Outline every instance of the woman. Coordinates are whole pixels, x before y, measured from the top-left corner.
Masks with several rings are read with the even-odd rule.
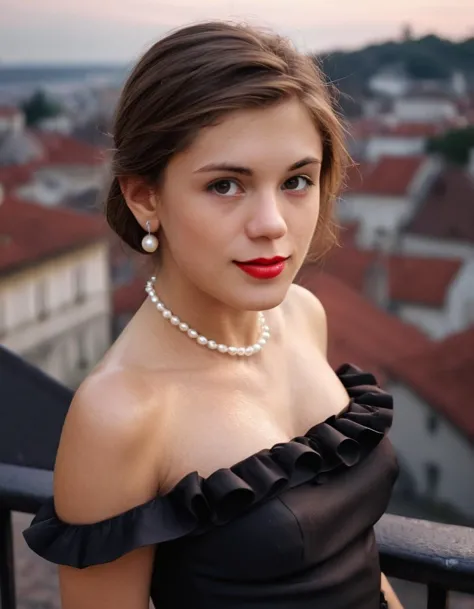
[[[380,570],[373,526],[385,510],[397,471],[396,459],[386,435],[391,423],[392,403],[371,375],[345,364],[334,374],[326,359],[326,326],[324,310],[316,297],[292,283],[309,250],[323,252],[332,236],[332,207],[340,184],[344,158],[343,136],[322,77],[311,61],[281,39],[244,26],[212,22],[181,29],[154,45],[139,62],[125,85],[115,120],[114,178],[107,202],[107,221],[129,246],[152,256],[156,276],[146,284],[147,299],[100,364],[75,393],[63,430],[55,466],[54,497],[39,512],[24,537],[34,551],[59,565],[63,609],[146,609],[150,594],[157,609],[269,609],[375,609],[384,606],[383,589],[392,608],[400,606]]]

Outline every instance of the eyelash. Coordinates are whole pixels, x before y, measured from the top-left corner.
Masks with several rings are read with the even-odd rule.
[[[238,181],[234,178],[220,178],[212,182],[206,187],[206,190],[211,193],[213,188],[220,183],[225,182],[230,182],[238,184]],[[297,178],[302,178],[306,181],[307,187],[305,190],[308,190],[315,185],[314,181],[309,178],[308,176],[304,175],[297,175],[290,178],[286,181]],[[226,196],[225,194],[220,196]],[[301,192],[300,190],[296,192]]]

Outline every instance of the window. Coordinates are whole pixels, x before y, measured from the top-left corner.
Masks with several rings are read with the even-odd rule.
[[[437,494],[440,478],[440,469],[438,465],[434,463],[426,463],[426,483],[427,495],[433,498]]]
[[[78,356],[77,365],[80,370],[87,370],[89,363],[87,349],[87,332],[82,332],[77,335]]]
[[[433,413],[428,415],[427,422],[427,428],[429,433],[434,435],[437,431],[439,427],[439,417],[435,414]]]
[[[83,265],[79,265],[74,269],[73,276],[73,285],[74,301],[79,304],[85,300],[86,290],[86,278],[85,269]]]
[[[40,320],[44,319],[48,316],[47,303],[47,287],[45,281],[41,281],[36,285],[35,292],[35,306],[37,317]]]

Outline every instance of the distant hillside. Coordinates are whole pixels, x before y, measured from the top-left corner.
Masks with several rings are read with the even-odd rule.
[[[344,92],[357,97],[366,92],[368,79],[381,68],[398,63],[403,66],[408,74],[417,79],[443,79],[448,77],[455,71],[460,71],[464,73],[470,82],[474,85],[474,38],[470,38],[460,42],[455,42],[432,35],[418,39],[412,39],[388,42],[369,46],[352,52],[338,51],[330,53],[317,57],[330,81],[334,83]]]

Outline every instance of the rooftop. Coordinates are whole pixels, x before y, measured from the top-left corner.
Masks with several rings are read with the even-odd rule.
[[[0,105],[0,118],[13,118],[22,114],[21,110],[20,110],[16,107],[12,106]]]
[[[345,193],[352,195],[368,195],[394,197],[405,196],[416,175],[426,160],[426,156],[418,155],[401,157],[393,156],[384,156],[374,163],[363,163],[351,166],[349,169],[346,181]]]
[[[388,274],[389,298],[394,301],[411,303],[426,306],[441,307],[444,303],[448,291],[454,279],[462,268],[463,260],[455,258],[450,259],[402,255],[389,255],[384,258],[380,258],[381,254],[375,251],[359,250],[349,244],[348,246],[334,248],[327,256],[321,266],[325,271],[335,276],[351,287],[359,291],[364,291],[368,271],[376,263],[385,263]]]
[[[453,335],[442,341],[429,344],[425,350],[401,361],[396,376],[398,380],[404,383],[420,397],[448,419],[459,429],[464,432],[469,439],[474,442],[473,374],[474,368],[474,326],[466,331]]]
[[[108,236],[108,230],[104,219],[100,217],[77,213],[66,209],[46,208],[40,205],[18,200],[7,196],[0,205],[0,274],[12,272],[23,266],[35,264],[46,258],[95,242]]]
[[[328,357],[331,365],[335,367],[344,362],[350,362],[374,372],[379,380],[383,382],[398,370],[398,361],[409,356],[426,350],[431,341],[415,327],[406,323],[377,307],[359,293],[336,278],[326,273],[316,271],[310,266],[306,266],[301,269],[297,282],[316,294],[325,308],[328,319],[329,334]]]
[[[441,239],[462,241],[474,244],[474,181],[463,168],[451,166],[444,169],[434,182],[419,210],[406,228],[406,233]]]

